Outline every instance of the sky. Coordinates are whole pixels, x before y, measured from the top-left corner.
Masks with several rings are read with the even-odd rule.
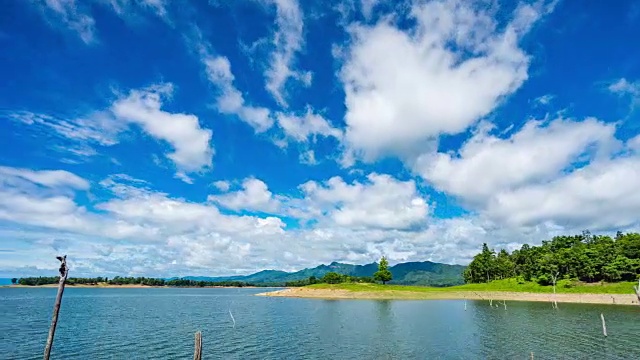
[[[640,49],[632,40],[640,35],[640,5],[633,1],[427,1],[351,0],[318,2],[290,0],[187,1],[151,0],[37,0],[4,2],[0,21],[0,276],[56,275],[58,254],[67,254],[72,276],[165,276],[246,274],[265,269],[297,270],[335,261],[365,265],[386,255],[391,264],[417,260],[466,265],[486,241],[492,248],[513,251],[525,243],[536,245],[556,235],[640,230]]]

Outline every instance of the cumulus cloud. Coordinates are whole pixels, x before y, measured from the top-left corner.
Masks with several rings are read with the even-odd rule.
[[[400,181],[388,175],[371,173],[365,183],[356,182],[349,184],[339,177],[334,177],[323,183],[311,181],[299,186],[305,195],[306,202],[303,210],[309,212],[311,216],[325,216],[339,226],[390,229],[409,229],[420,226],[425,223],[429,214],[429,207],[426,199],[419,194],[413,181]]]
[[[324,118],[321,115],[313,113],[311,109],[307,109],[306,113],[301,116],[284,113],[278,113],[277,118],[277,122],[280,128],[282,128],[285,134],[292,139],[298,142],[304,142],[317,136],[333,137],[339,140],[342,138],[342,131],[334,127]]]
[[[270,110],[266,108],[247,105],[241,92],[233,85],[234,77],[231,71],[231,66],[228,59],[222,56],[210,56],[206,55],[203,61],[206,67],[207,76],[210,81],[218,87],[220,93],[217,98],[217,105],[218,109],[221,113],[234,115],[254,128],[257,133],[263,132],[269,129],[273,124],[273,120],[271,117]]]
[[[423,177],[439,189],[458,197],[471,206],[483,217],[502,225],[516,228],[533,227],[544,225],[551,229],[588,229],[602,231],[636,228],[639,224],[638,218],[631,215],[640,211],[640,199],[633,190],[640,182],[640,157],[637,137],[632,138],[625,143],[615,138],[616,126],[590,118],[583,121],[557,119],[547,124],[537,121],[527,122],[520,131],[505,139],[482,133],[474,135],[456,154],[444,154],[430,155],[419,159],[417,168]]]
[[[230,183],[228,181],[222,180],[218,180],[220,181],[215,181],[213,184],[218,190],[222,192],[226,192],[229,191],[230,187]]]
[[[265,76],[267,80],[266,88],[281,106],[287,106],[286,84],[291,77],[298,80],[308,87],[311,84],[312,78],[311,72],[302,72],[294,69],[296,54],[301,51],[304,45],[303,29],[304,29],[303,15],[297,0],[268,0],[276,6],[276,17],[275,21],[276,29],[272,39],[274,49],[271,55],[269,67],[265,72]]]
[[[547,123],[540,121],[529,121],[517,132],[505,139],[489,134],[485,131],[479,132],[467,141],[456,154],[437,153],[423,155],[419,157],[415,166],[415,170],[439,189],[473,203],[484,203],[498,192],[533,182],[543,182],[555,178],[559,173],[578,160],[588,160],[594,151],[599,149],[608,150],[615,148],[617,142],[613,137],[616,129],[614,125],[604,123],[592,118],[581,121],[568,120],[560,118]],[[580,159],[581,154],[589,157]]]
[[[237,211],[242,210],[247,210],[271,212],[276,212],[280,205],[278,201],[268,189],[268,186],[261,180],[254,178],[247,178],[242,183],[242,189],[240,190],[220,195],[209,195],[208,200],[218,204],[225,208]]]
[[[404,152],[416,145],[442,134],[455,134],[461,132],[492,111],[504,97],[513,93],[528,77],[529,58],[519,46],[518,41],[541,16],[552,8],[541,3],[518,6],[511,19],[502,30],[486,10],[474,7],[474,3],[448,0],[413,4],[408,20],[416,22],[415,29],[403,30],[388,17],[371,26],[356,24],[351,27],[352,43],[346,54],[346,60],[340,73],[346,95],[346,140],[349,146],[367,159],[372,159],[385,152]]]
[[[197,171],[211,166],[214,151],[211,144],[212,131],[201,127],[198,118],[194,115],[179,113],[172,113],[161,110],[163,97],[169,96],[173,89],[170,83],[139,90],[133,90],[125,97],[114,102],[111,109],[114,115],[118,118],[138,125],[149,135],[159,140],[166,141],[175,150],[165,156],[173,161],[178,169],[187,172]]]

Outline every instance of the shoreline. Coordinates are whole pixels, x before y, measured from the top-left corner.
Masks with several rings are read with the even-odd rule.
[[[551,302],[555,299],[559,303],[607,304],[612,305],[638,305],[638,300],[635,294],[601,294],[579,293],[556,293],[558,294],[502,291],[459,291],[461,290],[424,292],[396,290],[366,291],[353,291],[342,289],[319,289],[302,287],[300,288],[292,288],[256,294],[256,296],[300,298],[334,300],[421,300],[477,300]]]
[[[77,284],[72,285],[70,284],[66,284],[64,289],[71,288],[127,288],[131,289],[148,288],[166,288],[170,289],[175,288],[248,288],[255,289],[263,287],[249,286],[238,287],[236,286],[202,286],[204,287],[196,286],[155,286],[135,284],[115,285],[99,285]],[[55,284],[33,285],[0,285],[0,288],[57,288],[59,284]]]

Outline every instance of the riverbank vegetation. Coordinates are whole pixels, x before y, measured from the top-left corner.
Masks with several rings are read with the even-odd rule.
[[[497,253],[484,244],[480,253],[476,255],[464,272],[465,282],[469,284],[491,283],[495,280],[510,279],[517,279],[518,285],[522,286],[533,282],[539,285],[550,285],[563,279],[567,284],[609,282],[636,281],[640,274],[640,233],[619,233],[614,237],[595,235],[586,231],[579,235],[569,236],[558,236],[537,246],[524,245],[510,254],[503,249]]]
[[[308,286],[311,289],[324,289],[345,290],[355,292],[391,292],[395,293],[406,292],[435,292],[439,293],[470,292],[511,292],[534,293],[542,293],[549,294],[553,293],[552,287],[541,285],[536,282],[522,282],[516,279],[504,279],[502,280],[494,280],[488,283],[476,283],[447,287],[426,287],[420,286],[386,285],[371,283],[316,284]],[[625,282],[609,283],[605,282],[593,283],[587,283],[576,281],[566,280],[562,280],[557,282],[556,293],[579,294],[633,294],[633,286],[636,282]]]
[[[117,276],[111,279],[102,277],[90,278],[83,278],[71,277],[67,279],[66,284],[72,286],[77,285],[100,286],[116,286],[135,285],[161,287],[165,286],[170,287],[211,287],[215,286],[230,287],[236,287],[257,286],[254,284],[236,281],[222,281],[218,282],[208,281],[199,281],[183,279],[170,279],[139,277],[121,277]],[[57,284],[60,277],[25,277],[17,280],[17,284],[25,286],[39,286],[53,284]]]

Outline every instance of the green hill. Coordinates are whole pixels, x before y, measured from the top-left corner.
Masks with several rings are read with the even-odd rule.
[[[248,283],[282,285],[287,282],[307,279],[312,276],[320,278],[329,272],[335,272],[346,275],[361,277],[371,277],[377,270],[378,264],[374,263],[363,265],[356,265],[333,262],[327,266],[323,264],[313,268],[309,268],[294,272],[289,272],[273,270],[264,270],[250,275],[242,276],[214,277],[188,276],[183,279],[202,281],[242,281]],[[462,273],[466,267],[459,265],[450,265],[426,261],[424,262],[410,262],[397,264],[389,268],[393,275],[392,284],[407,285],[438,286],[450,286],[464,284]]]

